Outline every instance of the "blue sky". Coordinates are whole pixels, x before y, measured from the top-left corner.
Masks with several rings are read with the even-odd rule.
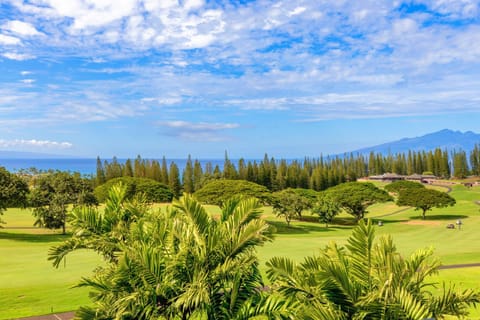
[[[0,6],[0,150],[30,151],[88,157],[132,156],[182,158],[189,154],[196,158],[222,158],[226,149],[232,158],[261,158],[265,152],[272,156],[290,158],[339,153],[406,137],[412,137],[447,128],[456,130],[480,132],[480,2],[471,0],[389,1],[308,1],[102,0],[1,0]]]

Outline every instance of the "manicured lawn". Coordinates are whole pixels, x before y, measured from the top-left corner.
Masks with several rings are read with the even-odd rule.
[[[101,259],[95,254],[91,252],[75,252],[69,256],[66,265],[56,269],[52,267],[51,262],[47,261],[47,252],[50,247],[63,241],[67,237],[51,231],[37,228],[31,229],[34,220],[28,210],[9,209],[3,217],[7,222],[6,229],[0,229],[0,251],[1,255],[0,264],[0,319],[7,319],[32,315],[45,314],[55,312],[68,311],[90,303],[88,296],[88,289],[82,288],[70,288],[78,282],[81,277],[90,275],[94,267],[102,263]]]
[[[48,230],[32,228],[33,218],[28,210],[9,209],[2,218],[7,222],[6,229],[0,229],[0,293],[0,319],[49,313],[53,311],[68,311],[89,303],[88,289],[71,288],[83,276],[89,276],[94,268],[103,262],[98,256],[90,252],[77,252],[68,256],[66,267],[54,269],[47,260],[47,252],[50,247],[59,243],[67,237]],[[451,194],[457,201],[457,205],[453,207],[437,209],[427,212],[427,220],[421,221],[420,212],[410,209],[399,212],[400,208],[393,203],[380,204],[370,207],[367,216],[376,222],[380,220],[385,224],[381,227],[377,227],[378,235],[391,234],[399,250],[406,255],[419,248],[432,246],[443,264],[452,264],[480,262],[480,239],[477,232],[480,227],[480,207],[473,202],[480,199],[480,187],[468,189],[460,185],[454,186]],[[317,253],[331,240],[344,243],[354,225],[349,215],[341,214],[328,229],[323,224],[315,222],[317,218],[307,214],[305,218],[310,221],[293,221],[291,227],[287,227],[283,219],[277,218],[272,212],[268,206],[264,211],[263,217],[277,228],[276,240],[258,249],[262,264],[274,256],[287,256],[299,262],[306,256]],[[451,281],[457,283],[458,287],[480,289],[480,268],[463,268],[465,269],[442,270],[433,281]],[[455,223],[459,218],[464,222],[462,229],[446,229],[446,223]],[[480,319],[480,310],[472,310],[471,319]],[[221,211],[216,207],[208,206],[208,210],[215,216]],[[166,205],[158,205],[159,209]]]

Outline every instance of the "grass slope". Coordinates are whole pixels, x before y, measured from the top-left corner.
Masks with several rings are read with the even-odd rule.
[[[66,266],[55,270],[47,260],[47,252],[50,247],[62,241],[65,237],[47,230],[32,228],[33,220],[28,210],[9,209],[3,217],[7,222],[6,229],[0,229],[0,252],[2,256],[0,263],[0,319],[4,319],[72,310],[79,306],[90,303],[87,290],[82,288],[71,289],[81,277],[90,275],[95,266],[101,264],[101,259],[92,252],[77,252],[69,256]],[[399,250],[406,255],[421,247],[434,247],[436,256],[440,258],[443,264],[452,264],[480,262],[480,239],[477,231],[480,226],[480,207],[473,202],[480,200],[480,187],[468,189],[460,185],[452,187],[451,195],[457,199],[457,206],[429,211],[425,222],[421,221],[419,212],[409,208],[399,208],[394,203],[378,204],[370,207],[366,218],[384,221],[384,227],[377,227],[377,235],[386,234],[392,235]],[[353,227],[350,216],[343,214],[336,218],[334,225],[327,228],[322,224],[315,222],[318,218],[306,215],[311,222],[303,221],[293,221],[290,228],[267,207],[263,217],[277,228],[277,240],[258,249],[262,264],[274,256],[287,256],[300,262],[305,256],[317,253],[330,241],[345,242]],[[457,283],[459,287],[480,289],[480,268],[475,267],[463,269],[443,270],[432,281],[449,281]],[[455,223],[458,218],[465,222],[461,230],[450,230],[445,228],[447,223]],[[480,319],[480,309],[472,310],[470,319]],[[216,217],[220,212],[217,207],[207,206],[208,210]]]

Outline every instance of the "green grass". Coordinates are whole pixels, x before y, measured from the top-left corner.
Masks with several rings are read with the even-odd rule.
[[[54,269],[47,260],[47,252],[50,247],[61,242],[65,237],[49,230],[32,228],[33,218],[29,210],[9,209],[2,218],[7,222],[6,229],[0,229],[0,252],[2,257],[0,261],[0,319],[7,319],[17,317],[72,310],[81,305],[89,304],[88,289],[70,289],[83,276],[89,276],[94,268],[103,262],[92,252],[77,252],[68,256],[66,267]],[[367,217],[385,222],[383,227],[377,227],[377,235],[388,234],[392,236],[397,247],[404,254],[409,256],[415,249],[434,246],[436,256],[445,264],[473,263],[480,262],[480,239],[477,232],[480,227],[480,207],[473,202],[480,199],[480,186],[468,189],[460,185],[454,185],[451,194],[457,201],[457,206],[428,211],[426,222],[421,221],[420,212],[410,209],[397,207],[394,203],[378,204],[370,207]],[[305,256],[318,253],[331,240],[343,244],[354,226],[352,217],[344,213],[337,217],[333,224],[327,228],[313,216],[305,215],[305,221],[292,221],[291,227],[287,227],[283,219],[277,218],[272,212],[268,206],[264,211],[263,217],[277,228],[276,240],[258,249],[262,265],[273,256],[286,256],[300,262]],[[457,283],[458,287],[480,289],[480,268],[463,268],[465,269],[441,270],[438,276],[431,280],[437,282],[444,281]],[[465,222],[461,230],[450,230],[445,228],[447,223],[455,223],[458,218]],[[208,210],[216,217],[221,211],[216,207],[208,205]],[[480,319],[480,309],[472,310],[471,319]],[[163,203],[157,208],[165,208]],[[410,224],[414,221],[421,224]]]
[[[88,289],[82,288],[70,288],[79,282],[81,276],[89,276],[94,267],[102,263],[100,258],[92,252],[75,252],[69,256],[66,265],[57,269],[53,268],[51,262],[47,261],[47,252],[50,247],[60,243],[68,237],[51,231],[31,227],[34,220],[30,212],[26,210],[9,209],[3,217],[6,222],[5,229],[0,229],[0,250],[1,254],[0,265],[0,319],[6,319],[57,312],[68,311],[90,303],[88,296]]]

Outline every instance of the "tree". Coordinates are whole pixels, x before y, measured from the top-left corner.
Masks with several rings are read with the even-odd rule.
[[[325,223],[325,225],[328,229],[328,224],[332,222],[333,218],[338,215],[341,210],[340,206],[335,202],[331,196],[325,193],[321,193],[318,198],[318,200],[312,209],[312,213],[319,215],[320,222]]]
[[[435,296],[430,292],[436,283],[430,283],[432,275],[436,274],[441,263],[432,257],[433,249],[420,249],[408,257],[402,257],[396,248],[390,236],[383,236],[376,242],[375,229],[371,222],[360,221],[343,248],[333,242],[326,246],[318,256],[307,257],[299,265],[289,258],[277,257],[270,259],[267,263],[267,274],[272,286],[278,290],[285,300],[298,302],[295,312],[297,319],[385,319],[383,320],[442,318],[446,315],[463,316],[468,315],[468,307],[480,302],[480,293],[469,289],[460,292],[443,284],[443,293]]]
[[[273,212],[280,216],[284,216],[286,221],[289,226],[292,218],[296,217],[301,218],[303,210],[307,210],[312,208],[315,201],[311,198],[312,194],[308,192],[308,189],[293,189],[289,188],[281,191],[275,192],[272,195],[272,201]],[[312,190],[315,194],[317,193]]]
[[[325,191],[331,198],[334,201],[343,209],[353,216],[356,221],[363,219],[367,211],[368,206],[377,203],[393,201],[393,199],[387,192],[376,187],[372,183],[352,182],[347,182],[330,188]]]
[[[447,193],[431,189],[423,188],[425,189],[406,189],[401,192],[397,201],[397,205],[402,206],[410,206],[415,207],[415,210],[422,210],[422,218],[425,219],[426,217],[426,211],[430,210],[435,207],[438,208],[444,207],[451,206],[455,205],[456,200],[449,195]]]
[[[106,180],[105,175],[105,171],[101,160],[99,156],[97,156],[96,165],[96,178],[95,176],[96,181],[96,185],[98,186],[104,183],[105,183]]]
[[[271,227],[260,218],[260,204],[257,200],[236,198],[225,202],[219,219],[213,219],[199,203],[189,196],[185,196],[174,205],[173,209],[154,213],[138,206],[129,207],[129,211],[141,213],[127,223],[123,223],[124,210],[84,215],[79,213],[71,219],[76,231],[70,240],[50,251],[50,258],[57,267],[65,255],[78,248],[89,248],[101,253],[111,261],[107,266],[98,269],[93,277],[82,280],[80,286],[91,287],[94,303],[92,307],[82,307],[76,316],[82,319],[245,319],[261,315],[274,319],[284,319],[291,314],[290,304],[265,294],[261,289],[263,284],[255,249],[273,238]],[[114,202],[110,208],[119,208],[120,190],[112,190],[108,203]]]
[[[402,180],[401,180],[390,183],[383,188],[389,192],[394,193],[398,195],[399,194],[403,191],[409,189],[424,189],[425,187],[421,183],[412,181]]]
[[[22,179],[18,176],[7,171],[4,167],[0,167],[0,216],[9,207],[25,207],[27,202],[27,197],[29,190],[27,183]],[[4,223],[0,217],[0,224]]]
[[[91,185],[89,181],[81,177],[78,173],[73,174],[57,171],[36,177],[35,182],[29,197],[28,206],[32,208],[32,213],[37,219],[34,225],[51,229],[57,229],[62,228],[63,235],[65,233],[66,221],[68,206],[72,204],[74,205],[96,205],[97,203],[93,193]]]
[[[265,204],[270,202],[271,198],[269,190],[265,187],[252,182],[241,180],[217,179],[219,180],[213,180],[207,183],[200,189],[195,192],[194,196],[200,201],[207,204],[221,205],[226,201],[231,198],[239,195],[251,197],[255,197]]]
[[[110,180],[104,184],[95,188],[94,192],[96,199],[100,202],[105,202],[109,194],[110,189],[115,185],[122,184],[126,190],[125,191],[125,195],[126,199],[132,199],[137,196],[143,195],[145,197],[145,201],[150,202],[171,202],[173,198],[173,193],[171,189],[164,184],[151,179],[145,178],[123,177]]]
[[[181,193],[181,186],[180,175],[178,167],[174,162],[171,162],[170,166],[170,170],[168,175],[169,179],[169,186],[173,193],[176,198],[180,197]]]

